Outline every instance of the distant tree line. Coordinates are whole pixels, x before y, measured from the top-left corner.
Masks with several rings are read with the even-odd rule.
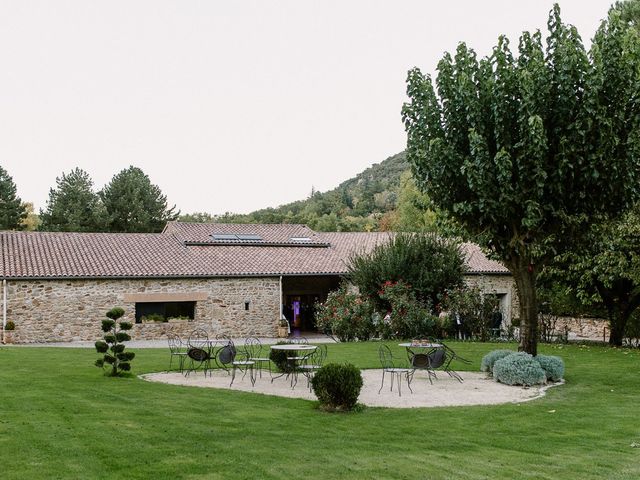
[[[169,208],[165,196],[157,185],[152,184],[148,176],[139,168],[131,166],[115,175],[101,191],[95,191],[91,177],[86,171],[77,168],[56,178],[56,186],[50,190],[46,208],[36,217],[32,204],[22,202],[16,193],[16,187],[11,176],[0,166],[0,229],[11,230],[36,229],[41,231],[94,232],[160,232],[168,221],[177,219],[180,213],[175,206]]]

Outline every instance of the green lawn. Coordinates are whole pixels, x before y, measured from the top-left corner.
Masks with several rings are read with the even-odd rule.
[[[107,378],[92,363],[98,355],[88,349],[0,347],[0,479],[91,478],[218,479],[396,478],[411,479],[640,479],[640,448],[631,448],[631,443],[640,443],[640,351],[574,346],[559,348],[542,346],[541,353],[561,355],[567,364],[566,385],[551,389],[544,399],[514,405],[403,410],[372,408],[353,414],[328,414],[317,410],[314,402],[230,391],[154,384],[134,378]],[[377,368],[377,343],[330,345],[328,361],[349,361],[362,368]],[[168,350],[139,350],[133,364],[135,374],[167,369]],[[451,344],[459,354],[475,361],[471,369],[478,369],[481,355],[502,345],[463,343]]]

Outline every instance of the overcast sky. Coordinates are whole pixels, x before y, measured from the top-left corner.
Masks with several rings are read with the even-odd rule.
[[[407,69],[416,66],[431,73],[444,51],[453,51],[459,41],[465,41],[480,54],[488,55],[499,34],[507,34],[515,47],[521,30],[545,29],[551,1],[520,0],[375,1],[371,0],[210,1],[53,1],[3,0],[0,4],[0,164],[14,177],[21,198],[43,209],[56,177],[78,166],[89,172],[98,190],[117,172],[133,164],[143,170],[183,212],[246,212],[307,197],[312,187],[325,192],[369,166],[404,149],[406,139],[400,115]],[[576,25],[587,43],[612,2],[599,0],[560,0],[563,21]]]

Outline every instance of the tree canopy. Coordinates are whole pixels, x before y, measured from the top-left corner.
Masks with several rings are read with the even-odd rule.
[[[104,215],[101,203],[97,194],[93,189],[93,182],[87,172],[79,168],[75,168],[67,174],[63,173],[61,177],[56,178],[56,188],[50,189],[46,210],[40,212],[40,224],[38,229],[44,231],[98,232],[104,230]]]
[[[99,194],[106,212],[106,221],[107,231],[114,232],[158,232],[163,229],[167,221],[174,220],[179,216],[175,206],[168,208],[166,197],[157,185],[153,185],[147,175],[139,168],[131,166],[115,175]]]
[[[358,252],[351,256],[348,266],[348,279],[358,287],[361,293],[373,299],[379,307],[387,307],[380,299],[379,293],[384,283],[402,281],[408,284],[419,300],[425,301],[434,307],[439,303],[445,291],[462,286],[466,265],[458,243],[438,236],[432,233],[418,234],[398,233],[389,242],[381,244],[368,253]]]
[[[403,118],[408,135],[407,154],[419,184],[438,207],[456,220],[467,233],[505,263],[514,276],[520,297],[521,349],[535,355],[537,351],[537,303],[535,285],[538,272],[557,252],[568,249],[594,218],[616,216],[628,208],[639,195],[640,161],[640,84],[638,75],[640,51],[637,31],[630,30],[617,16],[611,16],[597,31],[589,55],[585,50],[576,28],[561,22],[559,6],[555,5],[549,16],[549,32],[544,49],[540,32],[521,34],[517,57],[511,52],[507,38],[501,36],[491,55],[478,60],[474,51],[461,42],[454,57],[447,53],[439,63],[435,89],[431,77],[414,68],[409,72],[407,92],[410,101],[403,106]]]
[[[17,195],[17,189],[12,177],[8,173],[5,169],[0,166],[0,229],[5,230],[19,230],[23,229],[23,221],[27,215],[26,209],[21,200]]]

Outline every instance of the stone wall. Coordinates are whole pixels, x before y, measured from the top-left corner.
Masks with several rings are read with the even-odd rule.
[[[500,298],[500,303],[503,316],[503,326],[511,325],[511,319],[519,316],[519,302],[515,282],[511,275],[466,275],[464,279],[466,284],[470,286],[477,286],[483,293],[492,293],[497,294]]]
[[[219,279],[151,279],[129,280],[67,280],[7,281],[7,320],[12,320],[16,326],[14,337],[15,343],[29,343],[94,340],[101,337],[100,325],[107,311],[116,305],[125,308],[125,320],[135,322],[135,299],[143,298],[145,294],[165,294],[197,299],[194,320],[174,323],[151,323],[135,324],[131,332],[133,339],[165,339],[168,329],[186,338],[195,327],[203,327],[212,334],[224,334],[239,337],[250,335],[265,336],[276,336],[280,305],[280,287],[278,278],[223,278]],[[245,310],[245,300],[249,300],[249,309]]]
[[[569,333],[569,339],[574,340],[587,339],[591,340],[608,341],[610,332],[607,319],[595,318],[567,317],[558,317],[555,324],[555,331],[560,332],[567,330]]]

